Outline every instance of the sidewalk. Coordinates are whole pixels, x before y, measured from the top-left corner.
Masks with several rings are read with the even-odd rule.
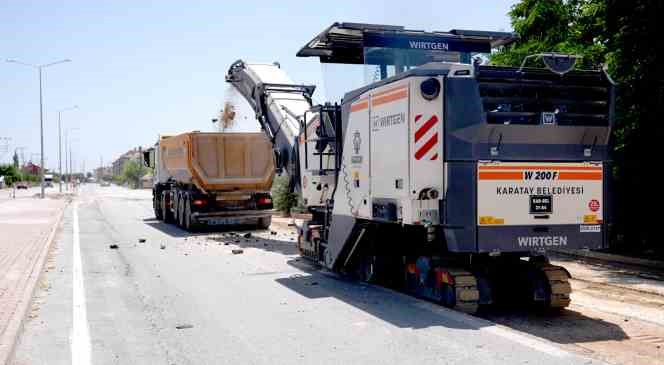
[[[33,292],[43,268],[50,244],[54,236],[67,200],[63,198],[48,197],[43,200],[33,197],[35,192],[31,189],[17,194],[17,199],[10,199],[2,194],[0,198],[0,365],[5,364],[11,357],[15,343],[16,337],[20,330],[32,298]]]

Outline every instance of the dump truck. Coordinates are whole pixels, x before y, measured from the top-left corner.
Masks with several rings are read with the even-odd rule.
[[[167,223],[174,223],[187,230],[193,230],[203,225],[256,225],[262,228],[270,227],[273,205],[270,189],[275,175],[275,165],[272,145],[263,133],[211,133],[191,132],[173,136],[160,136],[154,147],[144,152],[145,165],[154,168],[153,189],[153,206],[156,218]]]
[[[335,85],[346,82],[349,88],[341,101],[312,106],[313,86],[293,83],[278,64],[259,64],[235,61],[227,72],[226,81],[235,86],[256,112],[258,122],[272,143],[282,168],[293,177],[294,189],[299,192],[309,213],[298,226],[298,248],[301,255],[330,270],[365,281],[384,284],[467,313],[474,313],[482,305],[512,301],[555,310],[569,306],[571,289],[568,270],[548,262],[547,250],[606,249],[611,225],[609,184],[611,167],[609,140],[614,119],[614,84],[605,70],[573,70],[577,56],[552,53],[530,55],[519,68],[483,64],[490,52],[517,39],[514,33],[454,29],[447,32],[429,32],[379,24],[334,23],[302,47],[297,57],[318,57],[321,63],[342,65],[349,72],[333,74]],[[356,66],[364,67],[365,84],[351,76],[361,76]]]

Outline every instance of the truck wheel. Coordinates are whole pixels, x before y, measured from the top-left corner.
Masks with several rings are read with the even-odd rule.
[[[162,220],[163,218],[163,210],[160,204],[161,204],[161,199],[159,199],[156,195],[153,199],[153,207],[155,215],[155,218],[158,220]]]
[[[270,225],[271,225],[272,217],[270,216],[271,217],[267,217],[259,218],[258,223],[258,227],[261,229],[269,229]]]
[[[194,231],[196,227],[192,220],[191,213],[191,204],[189,199],[186,199],[184,210],[184,218],[183,216],[184,224],[184,228],[188,231]]]
[[[177,210],[177,224],[179,227],[183,227],[184,226],[183,221],[184,205],[183,202],[183,198],[181,195],[178,199]]]
[[[163,193],[161,199],[161,205],[162,215],[164,223],[172,223],[173,221],[173,217],[169,207],[167,207],[166,200],[166,195],[167,194]]]

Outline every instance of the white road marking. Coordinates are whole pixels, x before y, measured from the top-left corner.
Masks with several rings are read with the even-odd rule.
[[[73,291],[73,326],[71,340],[71,351],[72,365],[87,365],[91,363],[91,346],[89,330],[89,325],[87,319],[85,292],[84,286],[81,257],[78,212],[78,202],[73,202],[73,277],[72,281]]]

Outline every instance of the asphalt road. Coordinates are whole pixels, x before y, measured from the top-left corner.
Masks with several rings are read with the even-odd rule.
[[[316,270],[296,255],[292,233],[273,224],[276,236],[267,231],[253,231],[250,239],[232,237],[218,233],[191,234],[153,219],[149,191],[132,191],[115,186],[104,188],[90,185],[82,188],[79,198],[67,208],[63,226],[35,300],[32,313],[16,350],[15,364],[286,364],[296,363],[371,364],[587,364],[600,363],[568,352],[549,341],[453,311],[385,289],[352,282]],[[245,250],[236,256],[230,251],[239,246]],[[108,248],[117,243],[118,249]]]

